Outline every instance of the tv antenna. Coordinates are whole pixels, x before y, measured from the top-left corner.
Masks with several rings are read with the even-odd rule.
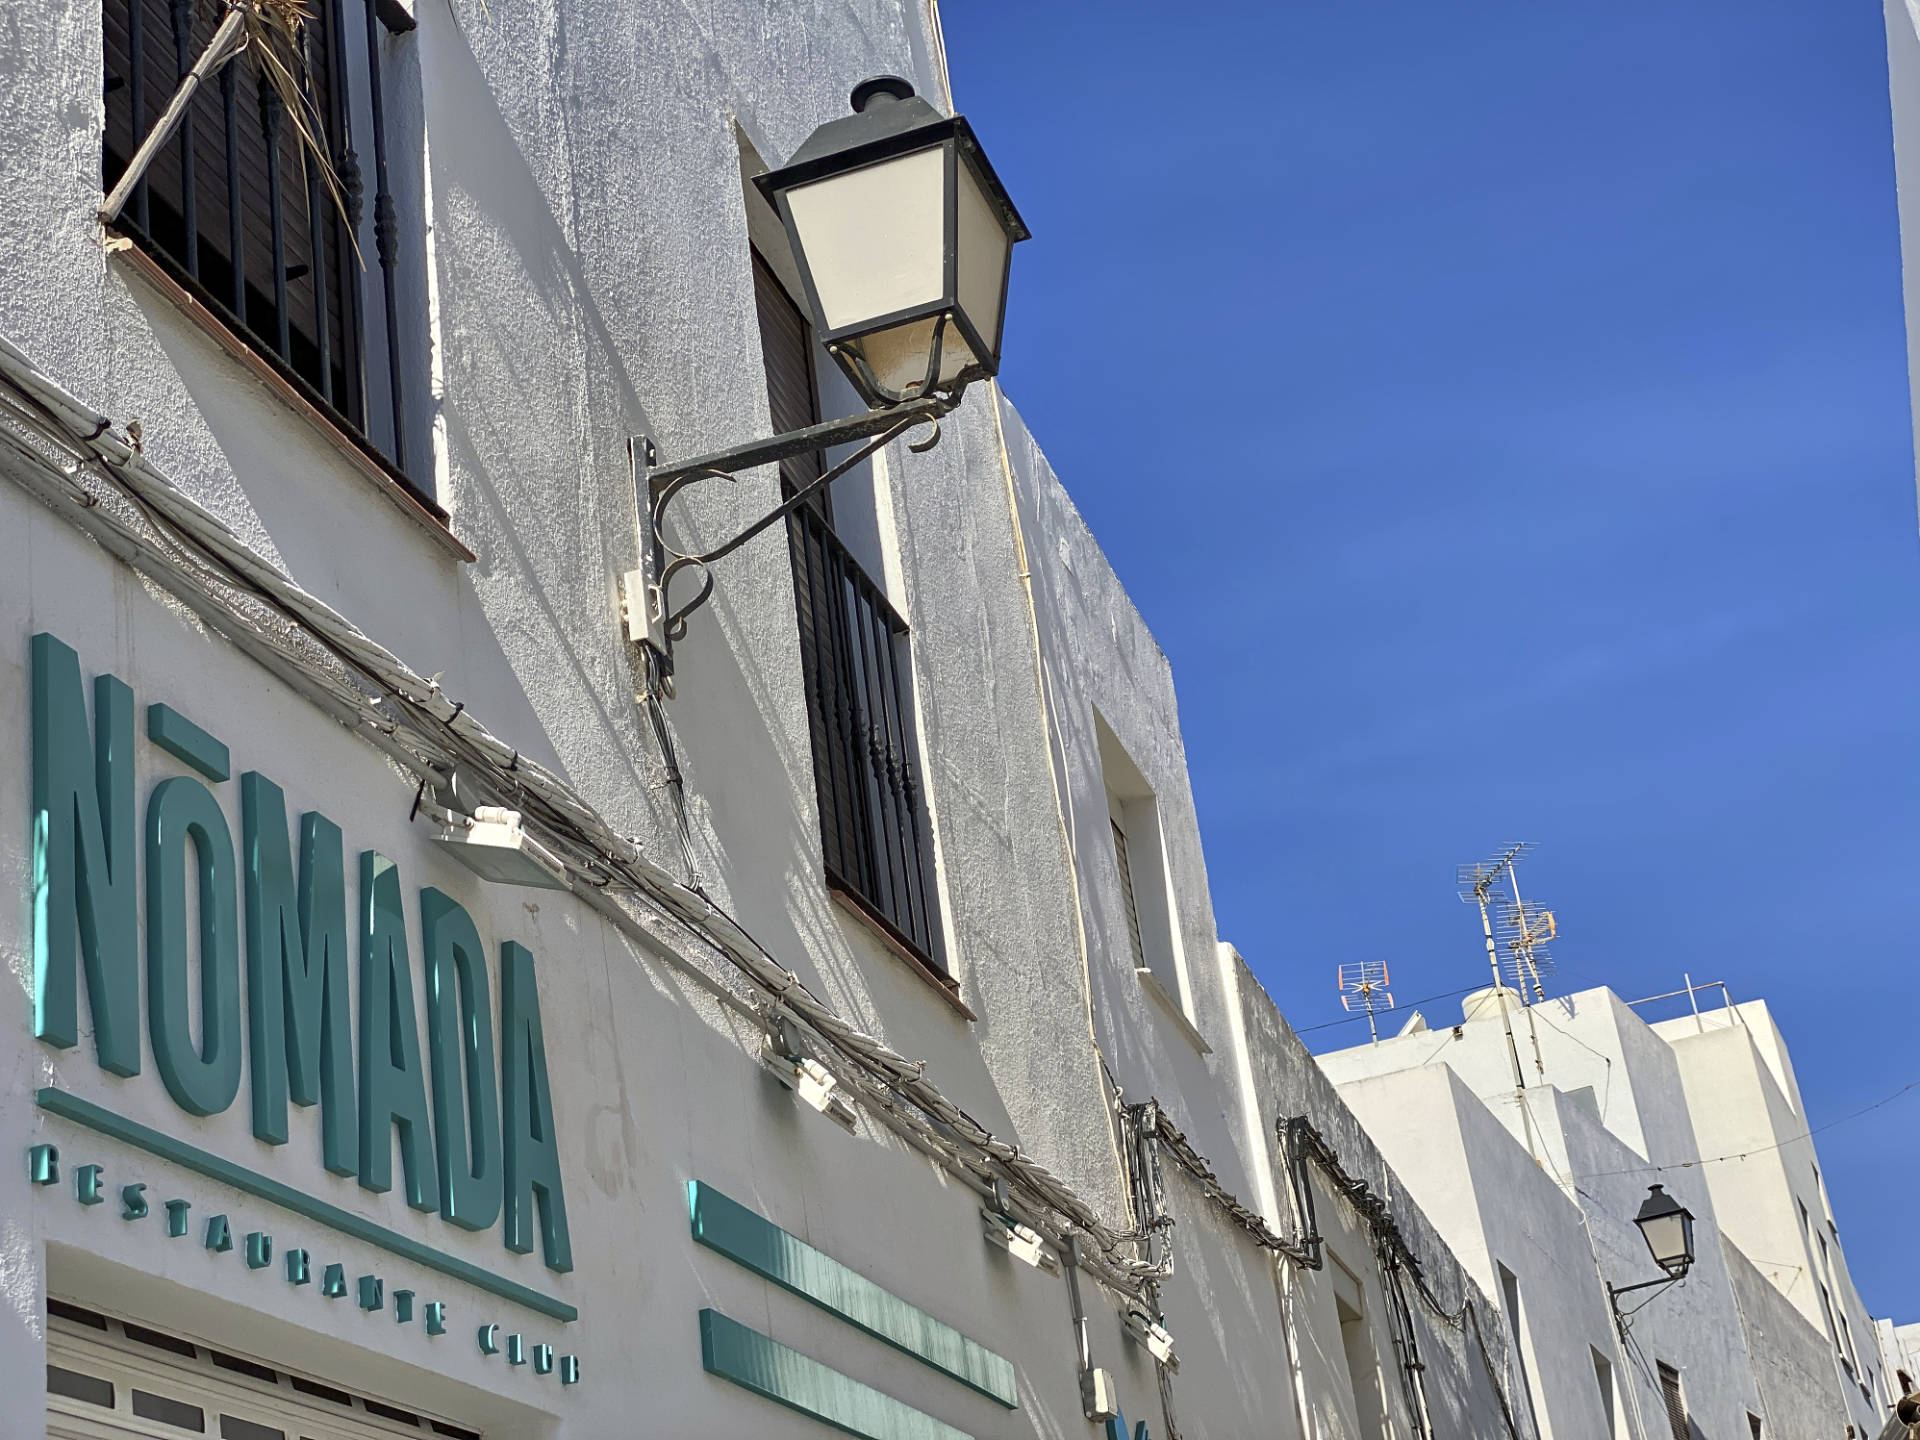
[[[1517,990],[1523,1005],[1544,1000],[1544,978],[1556,968],[1547,947],[1557,936],[1557,918],[1552,910],[1522,897],[1518,887],[1516,861],[1534,848],[1527,841],[1510,846],[1495,859],[1459,867],[1460,898],[1479,907],[1496,987]]]
[[[1342,1006],[1348,1013],[1365,1012],[1368,1019],[1372,1044],[1378,1043],[1376,1013],[1394,1009],[1395,1002],[1387,987],[1390,982],[1387,965],[1384,961],[1363,961],[1338,966],[1337,977]]]
[[[1526,1014],[1537,1068],[1544,1081],[1544,1063],[1530,1005],[1544,999],[1543,976],[1552,972],[1553,964],[1546,947],[1557,935],[1557,923],[1553,912],[1520,896],[1515,862],[1534,847],[1527,841],[1511,845],[1494,859],[1458,867],[1460,899],[1479,908],[1487,956],[1494,981],[1493,998],[1502,1019],[1530,1153],[1534,1151],[1531,1118],[1526,1106],[1524,1074],[1513,1029],[1508,997],[1515,994]]]
[[[1545,946],[1558,935],[1555,913],[1534,902],[1522,901],[1516,896],[1500,907],[1494,928],[1504,951],[1504,963],[1514,988],[1522,993],[1524,1004],[1526,993],[1531,990],[1534,1002],[1545,1000],[1542,977],[1553,972],[1554,963]]]

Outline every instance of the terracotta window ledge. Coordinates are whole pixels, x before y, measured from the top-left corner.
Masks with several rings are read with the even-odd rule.
[[[958,982],[935,967],[893,935],[890,928],[873,915],[864,901],[829,875],[826,879],[829,894],[837,904],[883,942],[886,948],[929,986],[953,1010],[968,1021],[977,1021],[978,1015],[960,998]]]

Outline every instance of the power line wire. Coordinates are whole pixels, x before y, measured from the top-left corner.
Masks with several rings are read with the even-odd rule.
[[[1475,985],[1427,997],[1409,1002],[1406,1008],[1413,1008],[1439,1000],[1453,998],[1471,993],[1487,987],[1480,985]],[[1298,1035],[1359,1021],[1368,1018],[1363,1014],[1357,1013],[1348,1017],[1311,1026],[1295,1028],[1294,1034]]]
[[[1617,1170],[1590,1173],[1577,1178],[1590,1179],[1616,1175],[1654,1173],[1695,1167],[1769,1153],[1851,1121],[1891,1103],[1920,1086],[1920,1079],[1915,1079],[1879,1100],[1841,1117],[1769,1145],[1753,1147],[1747,1150],[1663,1165],[1650,1164]]]

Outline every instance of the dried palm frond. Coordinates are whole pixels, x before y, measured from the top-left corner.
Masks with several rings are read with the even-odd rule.
[[[315,15],[312,0],[238,0],[236,8],[243,18],[246,52],[259,82],[272,86],[295,129],[303,166],[312,162],[343,221],[356,255],[360,259],[343,185],[326,144],[324,120],[311,90],[307,60],[307,30]]]
[[[224,0],[225,15],[202,54],[183,79],[160,117],[97,212],[102,223],[111,225],[163,146],[171,139],[199,87],[239,55],[247,54],[259,84],[270,86],[293,124],[303,165],[314,164],[359,256],[343,187],[325,143],[323,118],[311,93],[306,55],[307,29],[314,16],[312,0]]]

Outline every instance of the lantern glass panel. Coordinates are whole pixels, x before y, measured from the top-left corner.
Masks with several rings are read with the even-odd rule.
[[[1640,1225],[1656,1263],[1670,1272],[1688,1263],[1691,1250],[1690,1218],[1684,1210],[1675,1211],[1641,1220]]]
[[[904,323],[845,343],[862,354],[880,382],[895,392],[902,392],[925,381],[933,332],[938,317],[929,317]],[[947,385],[976,360],[960,328],[949,321],[941,338],[941,363],[936,385]]]
[[[958,256],[957,299],[960,307],[986,347],[989,359],[997,353],[1011,238],[969,163],[963,160],[958,165],[957,206],[957,242]]]
[[[945,295],[945,148],[936,146],[790,189],[785,196],[795,234],[829,333],[844,330],[909,309],[938,303]],[[924,378],[924,349],[919,377]]]

